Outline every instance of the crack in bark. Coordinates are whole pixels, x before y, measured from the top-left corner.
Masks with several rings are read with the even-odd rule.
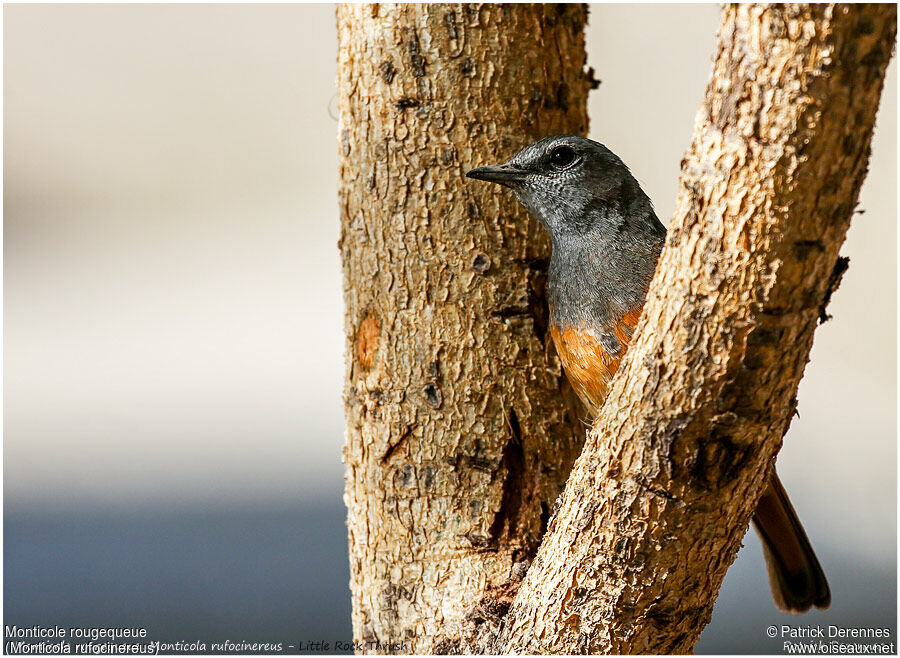
[[[515,410],[510,408],[507,415],[507,420],[511,435],[505,447],[501,460],[505,473],[505,477],[502,490],[501,502],[489,530],[489,534],[494,545],[499,543],[505,532],[506,537],[511,538],[516,536],[516,528],[523,499],[523,480],[526,475],[525,466],[525,459],[520,424]]]

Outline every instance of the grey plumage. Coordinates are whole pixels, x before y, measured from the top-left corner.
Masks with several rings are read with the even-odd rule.
[[[547,230],[553,243],[549,277],[549,302],[554,321],[563,326],[606,326],[632,308],[643,304],[667,231],[657,218],[649,199],[624,163],[602,144],[575,135],[560,135],[542,139],[522,149],[503,165],[472,170],[467,176],[501,183],[511,188],[518,199]],[[553,153],[571,149],[573,160],[565,166],[555,166],[551,160]]]

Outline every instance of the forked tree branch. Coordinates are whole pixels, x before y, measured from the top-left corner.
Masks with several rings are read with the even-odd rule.
[[[866,170],[875,116],[896,33],[896,5],[742,5],[725,7],[714,71],[696,121],[693,141],[683,162],[680,191],[667,242],[637,332],[602,413],[578,459],[538,553],[497,638],[477,650],[507,652],[669,653],[691,651],[710,615],[720,585],[737,552],[795,408],[795,398]]]

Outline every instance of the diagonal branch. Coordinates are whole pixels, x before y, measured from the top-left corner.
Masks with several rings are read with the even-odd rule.
[[[693,142],[683,162],[680,193],[668,238],[636,337],[615,381],[604,410],[574,468],[544,541],[505,621],[502,636],[488,650],[527,652],[689,652],[709,619],[719,587],[739,547],[795,408],[795,397],[866,169],[876,111],[896,32],[896,5],[740,5],[725,7],[714,71],[697,118]]]

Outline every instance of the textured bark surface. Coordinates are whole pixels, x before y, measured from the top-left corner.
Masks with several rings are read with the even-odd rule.
[[[463,175],[468,168],[501,160],[520,147],[546,134],[587,132],[586,97],[592,81],[584,69],[583,5],[339,5],[340,192],[348,365],[345,394],[347,426],[345,456],[354,636],[367,652],[421,652],[455,648],[463,625],[470,629],[505,613],[545,530],[549,512],[584,441],[584,427],[546,332],[545,275],[550,243],[535,221],[494,186],[467,183]]]
[[[577,462],[539,552],[504,623],[504,634],[486,650],[525,652],[665,653],[690,651],[710,616],[722,579],[735,556],[795,408],[795,396],[812,344],[814,331],[836,276],[844,267],[839,254],[866,170],[874,119],[896,32],[896,5],[726,6],[714,72],[696,122],[693,142],[683,162],[679,197],[667,242],[634,341],[622,365],[602,413]]]

